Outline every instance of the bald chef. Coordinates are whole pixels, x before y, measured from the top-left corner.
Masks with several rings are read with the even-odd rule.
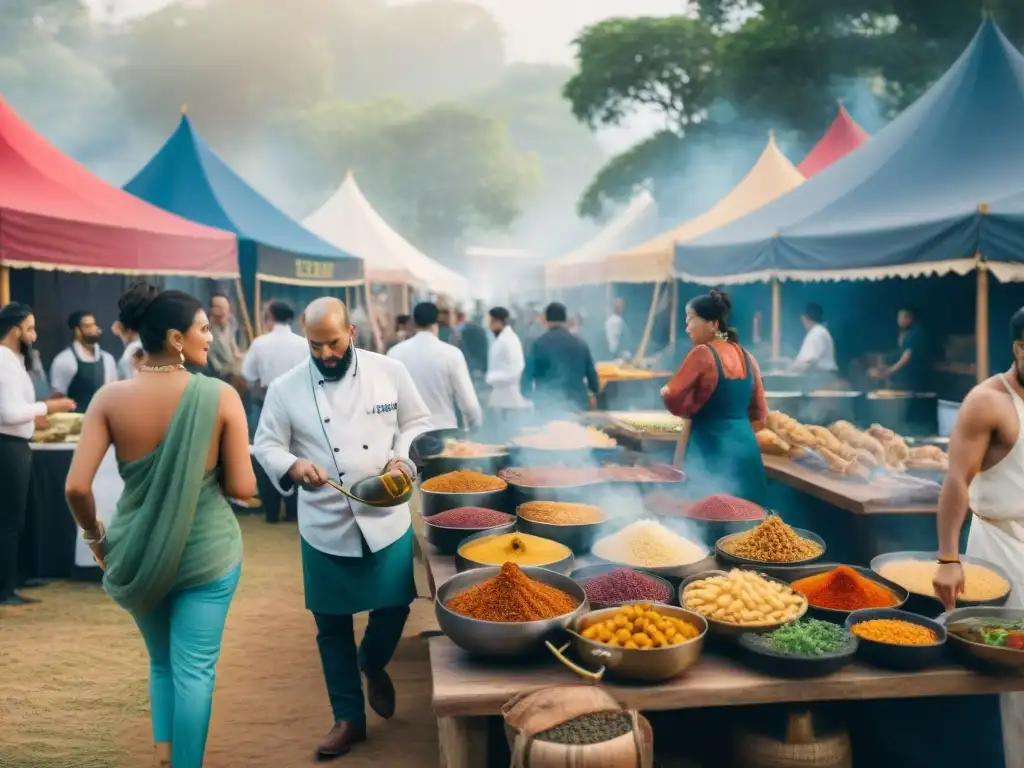
[[[335,298],[321,298],[309,304],[302,318],[311,358],[279,377],[269,387],[254,444],[254,455],[284,495],[299,485],[298,515],[306,606],[313,614],[318,630],[317,641],[335,725],[317,750],[320,759],[344,755],[357,743],[366,740],[366,722],[360,672],[366,677],[368,705],[382,718],[391,718],[395,709],[395,689],[385,669],[398,645],[415,593],[413,569],[413,533],[408,505],[377,509],[354,502],[325,484],[328,479],[348,486],[386,470],[414,477],[416,469],[409,457],[414,438],[431,429],[428,410],[402,363],[362,349],[357,352],[352,342],[356,331],[345,305]],[[368,626],[357,652],[353,631],[353,614],[370,611]]]

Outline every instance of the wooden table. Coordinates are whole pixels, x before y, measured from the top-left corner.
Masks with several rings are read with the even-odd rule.
[[[827,503],[854,514],[909,514],[936,513],[938,502],[902,504],[885,498],[879,490],[866,483],[856,482],[800,465],[785,457],[773,456],[762,456],[767,476],[796,490],[818,498]]]
[[[759,674],[730,659],[709,652],[687,674],[660,685],[646,686],[605,685],[624,706],[649,711],[783,703],[891,699],[994,694],[1024,691],[1024,676],[993,677],[980,675],[955,665],[916,673],[889,672],[855,664],[835,674],[810,680],[789,680]],[[442,768],[485,768],[487,764],[487,717],[499,715],[502,706],[517,693],[530,692],[554,685],[580,683],[580,679],[555,662],[512,666],[475,660],[444,637],[431,638],[429,651],[433,684],[432,706],[437,717]],[[432,582],[441,583],[456,573],[453,558],[426,551],[427,566]]]

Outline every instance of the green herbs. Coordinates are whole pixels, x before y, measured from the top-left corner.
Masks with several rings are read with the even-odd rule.
[[[623,736],[631,731],[633,724],[631,714],[623,711],[607,711],[582,715],[538,734],[535,738],[539,740],[561,744],[582,745],[596,744]]]
[[[835,624],[814,619],[805,619],[785,625],[768,634],[756,636],[756,640],[759,645],[784,654],[803,656],[819,656],[838,652],[852,644],[852,636],[848,631]]]

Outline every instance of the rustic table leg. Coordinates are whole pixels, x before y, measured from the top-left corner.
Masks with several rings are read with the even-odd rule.
[[[486,717],[438,717],[438,725],[440,756],[440,768],[487,768],[487,748],[488,723]]]

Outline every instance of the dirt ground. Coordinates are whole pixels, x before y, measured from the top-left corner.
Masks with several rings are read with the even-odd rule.
[[[153,760],[146,687],[147,661],[143,643],[131,620],[94,585],[58,583],[33,592],[45,602],[37,606],[0,610],[0,765],[4,768],[147,768]],[[316,648],[314,623],[303,605],[298,539],[294,525],[268,526],[257,517],[241,518],[246,543],[242,582],[228,618],[218,676],[205,768],[291,768],[313,764],[315,747],[332,723]],[[386,723],[368,711],[369,741],[333,764],[349,767],[430,768],[438,764],[436,722],[430,709],[430,677],[426,643],[418,634],[436,627],[430,602],[417,599],[403,641],[389,670],[399,694],[396,717]]]

